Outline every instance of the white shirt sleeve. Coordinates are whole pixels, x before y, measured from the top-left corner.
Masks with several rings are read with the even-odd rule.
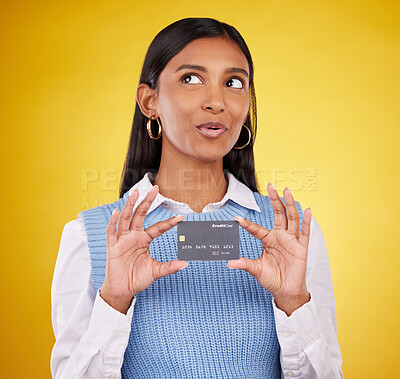
[[[84,226],[80,220],[76,219],[67,223],[64,227],[54,272],[51,290],[52,310],[52,322],[56,341],[51,354],[51,369],[52,377],[57,379],[74,378],[96,379],[103,378],[120,378],[124,354],[128,343],[134,306],[136,298],[134,298],[126,315],[117,311],[106,303],[99,295],[99,290],[95,295],[91,274],[90,257],[86,234]]]
[[[311,228],[307,262],[306,285],[311,296],[311,300],[296,310],[288,317],[285,312],[279,309],[273,298],[273,304],[277,334],[281,349],[280,357],[282,372],[281,378],[297,377],[311,379],[331,379],[343,378],[342,367],[342,359],[336,333],[337,333],[335,304],[332,279],[327,249],[321,229],[313,216],[311,222]]]

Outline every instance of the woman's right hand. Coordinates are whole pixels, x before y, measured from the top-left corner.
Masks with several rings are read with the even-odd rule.
[[[157,184],[149,191],[144,199],[137,207],[132,216],[132,212],[139,195],[138,191],[134,190],[127,200],[120,216],[117,207],[110,218],[107,228],[107,256],[104,282],[100,291],[101,297],[111,306],[121,312],[126,314],[132,300],[136,294],[147,288],[156,280],[164,276],[175,273],[182,268],[187,267],[188,262],[177,260],[166,262],[160,262],[152,258],[149,252],[149,246],[152,240],[173,227],[184,218],[184,215],[179,215],[157,223],[143,230],[143,222],[148,211],[158,192]],[[118,218],[119,217],[118,230],[116,227]]]

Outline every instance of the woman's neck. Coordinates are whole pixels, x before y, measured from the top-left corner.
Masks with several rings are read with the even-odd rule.
[[[170,199],[187,204],[194,212],[201,213],[203,209],[207,204],[221,201],[227,192],[228,184],[228,178],[223,174],[222,159],[218,162],[213,162],[199,166],[172,167],[174,165],[164,165],[162,160],[153,185],[159,185],[159,193]]]

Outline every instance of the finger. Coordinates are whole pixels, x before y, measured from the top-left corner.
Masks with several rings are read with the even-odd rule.
[[[285,187],[284,191],[283,191],[286,207],[288,222],[288,227],[287,229],[288,233],[294,235],[298,240],[299,236],[299,221],[300,219],[298,211],[292,194],[288,187]]]
[[[259,239],[264,244],[264,240],[270,232],[270,230],[265,228],[258,224],[252,222],[245,218],[236,215],[235,220],[239,222],[239,225],[243,227],[246,230],[253,236]]]
[[[299,240],[300,244],[307,248],[308,248],[309,241],[310,235],[310,227],[312,215],[310,206],[304,211],[302,225]]]
[[[257,279],[260,277],[262,271],[260,261],[242,257],[240,259],[236,260],[231,260],[227,263],[227,267],[232,269],[234,268],[241,269],[247,272],[253,276]]]
[[[155,280],[167,275],[177,273],[181,268],[185,268],[190,264],[186,261],[177,260],[177,259],[172,261],[166,262],[160,262],[156,260],[154,260],[153,272],[153,276]]]
[[[129,231],[129,227],[131,219],[132,212],[134,205],[139,197],[139,193],[137,189],[135,189],[130,195],[127,200],[122,210],[119,221],[118,226],[118,236],[119,236],[123,233]]]
[[[148,210],[156,197],[159,190],[159,189],[158,185],[155,185],[147,194],[145,197],[137,207],[132,217],[132,219],[130,225],[130,229],[133,230],[142,230],[144,220],[146,216]]]
[[[153,239],[158,237],[166,231],[170,229],[176,225],[176,224],[184,219],[184,215],[178,215],[173,217],[166,220],[161,221],[154,224],[145,229],[145,232]]]
[[[274,224],[274,228],[279,229],[287,229],[287,221],[286,210],[285,206],[279,196],[277,191],[273,185],[271,184],[273,183],[268,183],[267,187],[268,193],[269,196],[274,210],[275,217]]]
[[[119,214],[119,212],[118,208],[115,208],[114,211],[113,211],[106,229],[106,235],[107,245],[111,246],[115,244],[117,242],[117,238],[116,227]]]

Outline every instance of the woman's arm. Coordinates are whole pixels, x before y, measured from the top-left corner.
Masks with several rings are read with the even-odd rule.
[[[322,232],[316,220],[312,216],[311,223],[310,241],[308,251],[306,279],[307,288],[311,296],[311,300],[292,313],[289,317],[276,306],[275,299],[273,302],[277,334],[281,348],[281,356],[282,378],[297,377],[310,379],[317,378],[333,378],[343,378],[342,367],[342,359],[336,333],[336,316],[334,295],[329,260],[326,246]]]
[[[86,233],[82,222],[77,219],[66,224],[62,233],[59,251],[55,268],[51,290],[53,328],[56,340],[51,357],[51,370],[53,378],[81,378],[90,379],[107,377],[114,378],[119,378],[125,350],[128,343],[135,300],[134,299],[126,315],[117,311],[108,305],[94,290],[91,275],[90,259]]]

